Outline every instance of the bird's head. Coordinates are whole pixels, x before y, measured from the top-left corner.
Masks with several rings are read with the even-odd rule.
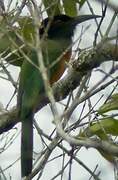
[[[75,17],[71,17],[66,15],[58,15],[51,18],[47,18],[43,20],[41,27],[39,31],[41,37],[45,34],[43,33],[47,33],[48,38],[52,38],[50,39],[57,38],[64,38],[66,37],[71,38],[73,35],[75,27],[79,24],[90,19],[94,19],[102,16],[94,15],[83,15]]]

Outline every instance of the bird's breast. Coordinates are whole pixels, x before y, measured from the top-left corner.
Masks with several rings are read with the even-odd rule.
[[[46,67],[48,67],[48,74],[50,79],[50,83],[52,84],[60,79],[60,78],[63,74],[65,70],[66,66],[65,62],[68,62],[70,60],[71,54],[71,48],[68,47],[71,45],[71,39],[57,39],[59,40],[55,39],[57,40],[48,40],[43,43],[42,52],[43,50],[45,65],[46,63]]]

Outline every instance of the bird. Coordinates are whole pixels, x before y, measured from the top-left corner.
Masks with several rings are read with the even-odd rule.
[[[41,97],[46,93],[45,91],[44,82],[42,76],[40,72],[40,67],[36,68],[39,66],[37,54],[34,48],[30,47],[28,55],[29,59],[30,57],[31,62],[24,60],[21,67],[20,78],[19,83],[17,103],[18,113],[18,117],[22,123],[21,130],[21,177],[27,177],[31,174],[33,165],[33,121],[35,113],[36,108]],[[72,42],[72,38],[74,34],[74,31],[77,25],[83,22],[88,20],[97,18],[102,16],[94,15],[84,15],[73,17],[67,15],[61,14],[50,18],[46,18],[43,20],[39,29],[39,38],[42,40],[40,45],[42,51],[43,61],[47,71],[47,75],[51,86],[60,79],[64,72],[66,68],[65,63],[69,61],[71,56],[72,48],[71,49]],[[56,60],[61,57],[58,61]]]

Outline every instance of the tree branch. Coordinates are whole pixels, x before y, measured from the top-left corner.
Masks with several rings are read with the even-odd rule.
[[[96,47],[96,48],[80,52],[78,59],[72,62],[71,63],[70,67],[66,76],[61,80],[53,85],[53,90],[55,97],[56,101],[59,101],[64,99],[65,98],[66,98],[70,91],[72,92],[78,85],[79,87],[80,82],[84,75],[85,75],[94,68],[98,68],[101,63],[106,62],[111,60],[114,61],[118,61],[118,46],[117,46],[114,44],[110,44],[107,42],[100,42]],[[4,113],[4,112],[0,114],[0,134],[11,129],[14,125],[16,125],[19,121],[17,114],[17,110],[15,107],[9,111]],[[49,101],[47,97],[43,94],[41,94],[39,98],[39,103],[37,107],[36,112],[38,111],[47,104],[49,103]]]

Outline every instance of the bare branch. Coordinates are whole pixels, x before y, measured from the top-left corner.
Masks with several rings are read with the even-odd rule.
[[[53,85],[53,90],[55,97],[56,101],[59,101],[65,98],[66,98],[70,91],[73,91],[78,85],[79,87],[80,82],[84,75],[85,75],[94,68],[99,67],[100,64],[111,60],[118,61],[118,47],[114,44],[105,43],[101,43],[97,46],[96,50],[91,49],[85,52],[86,51],[81,52],[78,60],[74,61],[71,65],[72,66],[71,70],[69,70],[68,74],[61,80]],[[17,117],[17,109],[14,108],[14,109],[8,112],[2,113],[0,116],[0,134],[12,128],[15,124],[19,122],[18,118]],[[41,94],[41,95],[39,98],[39,103],[36,110],[37,111],[39,110],[47,104],[49,103],[49,101],[47,97],[43,94]]]

